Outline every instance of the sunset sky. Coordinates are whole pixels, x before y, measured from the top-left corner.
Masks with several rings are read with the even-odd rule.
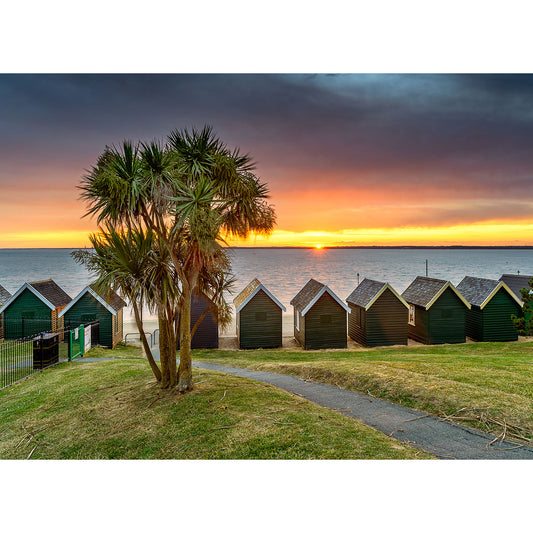
[[[89,168],[107,145],[120,143],[123,139],[144,140],[163,137],[173,129],[210,124],[226,143],[252,155],[257,164],[256,173],[269,185],[279,224],[271,237],[233,244],[254,246],[383,245],[533,245],[533,75],[334,75],[276,74],[95,75],[0,75],[0,248],[86,246],[88,233],[95,230],[95,222],[83,217],[85,207],[76,188],[85,169]]]

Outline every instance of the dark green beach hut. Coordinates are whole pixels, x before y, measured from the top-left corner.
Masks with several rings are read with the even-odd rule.
[[[216,307],[211,305],[211,300],[207,295],[200,293],[193,293],[191,301],[191,318],[190,322],[191,332],[195,330],[191,340],[191,349],[211,349],[218,348],[219,344],[218,318]],[[177,348],[180,349],[180,340],[178,334],[177,344]],[[200,323],[196,327],[196,322],[201,319]]]
[[[367,347],[398,345],[407,345],[408,341],[407,333],[408,305],[405,301],[392,287],[389,283],[377,281],[365,278],[346,299],[350,312],[348,320],[348,335],[356,342]]]
[[[0,314],[4,313],[4,333],[6,339],[13,339],[28,336],[47,331],[57,331],[63,329],[63,319],[58,316],[61,310],[71,301],[71,297],[51,279],[26,283],[0,308]]]
[[[522,302],[506,284],[502,281],[467,276],[457,286],[458,290],[472,306],[466,313],[466,335],[472,339],[479,341],[514,341],[518,340],[518,334],[510,315],[520,314]]]
[[[294,336],[298,343],[306,350],[312,349],[347,348],[347,314],[350,310],[335,294],[329,287],[311,278],[290,303],[294,308]]]
[[[77,327],[82,324],[99,321],[99,344],[113,349],[123,338],[123,309],[127,304],[113,291],[106,292],[102,291],[97,291],[96,286],[93,284],[86,287],[60,312],[59,317],[64,319],[67,324],[71,327]]]
[[[0,307],[1,307],[11,298],[11,294],[1,285],[0,286]],[[4,338],[4,315],[2,312],[0,315],[0,340]]]
[[[259,280],[253,279],[234,300],[236,311],[236,327],[239,346],[242,349],[275,348],[282,346],[282,314],[286,309]]]
[[[505,274],[500,277],[499,281],[503,281],[520,300],[522,303],[522,296],[520,290],[525,289],[530,290],[529,281],[533,279],[533,275],[517,275]]]
[[[408,337],[425,344],[462,343],[466,341],[466,312],[471,306],[451,282],[445,280],[423,277],[417,277],[402,294],[402,298],[409,304],[408,327]]]

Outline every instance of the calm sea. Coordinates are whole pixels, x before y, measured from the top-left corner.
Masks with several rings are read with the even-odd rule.
[[[288,313],[292,312],[289,302],[310,278],[314,278],[330,287],[343,301],[357,285],[358,281],[366,277],[390,283],[401,294],[417,275],[424,275],[427,259],[429,276],[449,280],[456,285],[467,275],[497,279],[504,273],[533,275],[533,250],[485,249],[263,249],[231,249],[233,272],[237,279],[235,293],[228,298],[233,299],[255,276],[285,305]],[[12,295],[24,282],[52,278],[72,297],[76,296],[91,280],[85,268],[74,262],[70,255],[71,249],[0,249],[0,282]],[[127,321],[130,315],[128,310],[125,317]]]

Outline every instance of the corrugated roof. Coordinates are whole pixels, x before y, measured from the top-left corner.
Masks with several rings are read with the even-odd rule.
[[[0,307],[6,302],[11,298],[11,294],[1,285],[0,286]]]
[[[501,282],[494,280],[467,276],[458,284],[457,289],[471,305],[481,306]]]
[[[500,281],[503,281],[514,293],[521,301],[522,297],[520,291],[520,290],[524,288],[530,288],[528,283],[533,277],[533,275],[530,276],[526,275],[517,275],[505,274],[500,277]]]
[[[306,284],[297,294],[290,302],[290,305],[294,306],[294,308],[301,311],[311,302],[322,289],[325,285],[313,279],[310,279]]]
[[[244,302],[254,291],[261,284],[258,279],[254,278],[234,299],[233,301],[236,308],[240,308]]]
[[[73,299],[51,279],[28,283],[47,300],[56,307],[62,307],[68,304]]]
[[[104,300],[105,300],[107,304],[111,306],[115,311],[119,311],[128,304],[115,292],[111,290],[107,291],[97,290],[96,287],[96,283],[90,284],[90,288]]]
[[[346,301],[351,304],[365,308],[378,294],[382,290],[386,283],[365,278],[353,292],[347,297]]]

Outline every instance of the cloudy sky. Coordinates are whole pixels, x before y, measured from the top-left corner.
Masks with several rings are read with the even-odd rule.
[[[277,229],[268,240],[252,239],[246,245],[488,244],[533,245],[533,75],[353,75],[259,74],[110,75],[34,75],[0,74],[0,247],[84,246],[95,222],[82,217],[85,209],[76,187],[82,175],[107,145],[132,140],[162,138],[173,129],[211,124],[225,142],[251,154],[257,163],[257,174],[269,184],[278,219]]]

